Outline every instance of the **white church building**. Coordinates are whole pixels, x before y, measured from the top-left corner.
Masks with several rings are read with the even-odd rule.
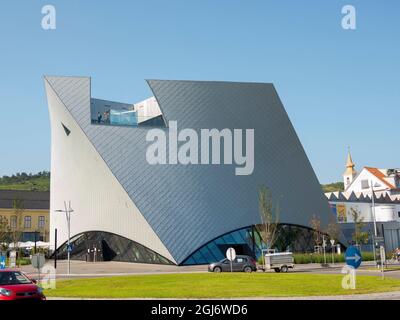
[[[347,157],[346,168],[343,174],[344,191],[330,192],[325,194],[329,201],[332,211],[336,216],[346,238],[350,243],[354,229],[354,212],[356,211],[366,225],[366,230],[371,234],[370,238],[371,242],[375,231],[375,225],[377,230],[377,236],[384,238],[386,249],[391,251],[400,246],[400,169],[385,169],[369,167],[363,167],[359,173],[355,170],[355,165],[349,152]],[[372,248],[372,241],[370,245]]]

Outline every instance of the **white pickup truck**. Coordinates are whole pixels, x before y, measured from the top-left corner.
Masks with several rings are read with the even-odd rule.
[[[264,265],[262,269],[263,271],[272,269],[276,272],[288,272],[289,268],[293,269],[294,267],[294,260],[293,253],[289,252],[283,252],[279,253],[269,253],[265,254],[264,259]]]

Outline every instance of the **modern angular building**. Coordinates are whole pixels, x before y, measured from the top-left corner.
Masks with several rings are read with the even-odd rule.
[[[239,83],[229,82],[152,80],[146,81],[155,96],[140,103],[122,103],[91,98],[91,79],[87,77],[46,77],[44,79],[50,115],[52,140],[51,155],[51,242],[57,229],[59,254],[65,255],[68,235],[66,217],[55,210],[64,209],[64,201],[70,201],[74,211],[71,218],[72,258],[86,260],[106,260],[174,264],[201,264],[222,259],[228,247],[233,246],[239,254],[260,254],[260,239],[253,226],[260,223],[258,203],[258,190],[261,185],[268,185],[280,207],[280,223],[288,229],[307,230],[312,215],[319,215],[323,224],[328,222],[330,213],[329,206],[300,142],[273,85],[265,83]],[[172,139],[169,127],[174,121],[179,130],[188,128],[196,132],[206,129],[228,129],[228,133],[240,129],[254,129],[254,148],[249,149],[254,155],[254,168],[249,174],[237,175],[234,170],[240,165],[226,161],[221,164],[172,164],[151,164],[146,157],[150,143],[145,139],[150,130],[158,129],[157,133],[164,132],[170,144]],[[310,233],[302,232],[292,247],[310,240]],[[219,146],[211,151],[222,150],[227,144],[225,137],[221,137]],[[243,144],[248,144],[246,138],[242,136]]]

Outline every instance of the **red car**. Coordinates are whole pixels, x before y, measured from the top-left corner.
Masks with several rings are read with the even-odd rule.
[[[20,271],[6,270],[0,270],[0,300],[14,300],[27,299],[46,300],[41,288],[36,285],[36,281],[30,279],[21,272]]]

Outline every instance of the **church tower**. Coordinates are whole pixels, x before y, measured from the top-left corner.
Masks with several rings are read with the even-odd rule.
[[[355,165],[352,160],[351,153],[350,155],[350,150],[349,148],[346,164],[346,169],[344,173],[343,172],[344,189],[346,190],[350,185],[356,176],[357,174],[356,170],[354,169]]]

